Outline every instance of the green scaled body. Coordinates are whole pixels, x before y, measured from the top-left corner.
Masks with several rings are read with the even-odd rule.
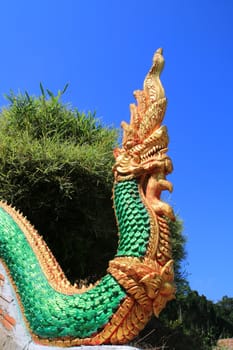
[[[56,291],[52,288],[47,278],[44,274],[37,258],[25,235],[14,220],[2,207],[0,210],[0,257],[9,270],[22,306],[23,312],[32,332],[41,338],[56,339],[60,337],[72,337],[85,338],[91,336],[103,328],[109,321],[115,312],[126,297],[126,293],[114,278],[109,274],[104,277],[91,289],[81,294],[66,295]],[[139,195],[137,182],[133,180],[116,183],[114,189],[114,203],[119,230],[119,247],[117,252],[117,256],[144,256],[147,246],[150,232],[149,217]]]
[[[123,181],[115,184],[114,189],[114,203],[116,215],[117,220],[120,234],[119,239],[119,243],[117,252],[116,256],[128,256],[141,257],[145,255],[149,240],[150,234],[150,222],[147,210],[141,200],[141,197],[139,196],[137,180],[130,180],[128,181]]]

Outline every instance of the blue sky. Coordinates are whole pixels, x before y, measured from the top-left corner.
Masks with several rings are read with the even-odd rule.
[[[191,287],[213,301],[219,300],[225,295],[233,297],[233,231],[232,227],[233,187],[232,183],[233,163],[232,113],[233,95],[233,2],[229,0],[214,1],[200,0],[179,1],[135,0],[20,0],[1,1],[0,9],[1,13],[0,30],[1,35],[0,74],[0,107],[6,104],[3,95],[11,91],[26,90],[31,94],[39,95],[39,82],[54,92],[63,88],[68,81],[69,88],[64,97],[64,102],[69,102],[82,111],[95,110],[104,124],[119,127],[121,120],[129,121],[129,104],[134,102],[132,91],[142,88],[143,80],[151,64],[153,53],[159,47],[163,47],[166,63],[162,78],[168,100],[168,107],[165,120],[170,136],[170,155],[174,164],[174,173],[169,177],[174,185],[174,193],[165,197],[173,206],[184,222],[184,232],[187,237],[187,255],[186,268]]]

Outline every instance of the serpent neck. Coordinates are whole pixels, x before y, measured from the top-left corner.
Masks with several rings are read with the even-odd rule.
[[[138,188],[138,181],[135,179],[115,183],[113,190],[114,192],[113,196],[115,213],[119,231],[119,243],[116,256],[126,256],[143,257],[146,253],[150,236],[150,221],[148,213],[141,199]]]

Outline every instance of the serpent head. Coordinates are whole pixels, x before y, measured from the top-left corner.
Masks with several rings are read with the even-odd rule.
[[[161,126],[165,113],[167,102],[165,96],[163,87],[160,80],[160,74],[163,68],[164,63],[164,59],[162,55],[162,49],[158,49],[155,53],[152,66],[147,75],[144,81],[143,90],[138,90],[134,92],[137,104],[130,104],[131,117],[130,124],[122,121],[123,135],[123,147],[114,150],[115,162],[113,169],[115,177],[117,181],[138,177],[146,173],[157,173],[159,177],[163,177],[172,171],[172,163],[166,152],[169,140],[166,126]]]

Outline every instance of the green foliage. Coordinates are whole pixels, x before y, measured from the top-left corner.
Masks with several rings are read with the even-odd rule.
[[[232,297],[224,296],[223,297],[220,301],[216,303],[215,307],[218,314],[224,320],[233,324],[233,299]]]
[[[105,268],[110,254],[116,248],[117,240],[111,200],[112,175],[111,168],[113,162],[112,151],[117,139],[117,131],[104,127],[90,112],[86,115],[63,104],[60,99],[66,87],[55,96],[49,91],[45,92],[41,84],[42,95],[38,98],[29,96],[28,93],[15,95],[12,91],[8,97],[10,105],[2,110],[0,117],[0,198],[7,200],[21,210],[44,236],[64,270],[72,280],[89,275],[94,271],[97,276],[101,274]]]
[[[49,98],[45,93],[41,84],[42,95],[38,98],[29,96],[28,93],[15,95],[12,91],[6,97],[10,102],[10,106],[2,111],[1,130],[3,130],[11,136],[17,137],[20,134],[27,135],[30,139],[42,141],[51,140],[55,142],[69,142],[73,145],[85,146],[88,145],[105,143],[105,145],[112,146],[116,136],[116,130],[110,130],[101,126],[95,117],[95,114],[88,112],[88,114],[81,113],[76,109],[70,109],[69,106],[62,104],[60,101],[62,95],[66,89],[66,87],[55,96],[48,89]]]
[[[183,267],[183,264],[186,257],[186,253],[185,248],[186,239],[184,235],[183,234],[183,223],[179,217],[177,216],[175,221],[173,221],[169,220],[169,224],[171,235],[172,250],[172,254],[174,262],[175,279],[176,289],[176,295],[179,295],[181,297],[186,294],[187,291],[189,291],[189,285],[188,285],[186,273]]]
[[[178,295],[177,299],[171,302],[168,306],[162,318],[166,326],[170,328],[171,334],[178,330],[181,331],[186,340],[189,340],[191,345],[195,341],[198,345],[198,346],[192,348],[193,344],[188,347],[186,345],[186,349],[191,349],[210,350],[219,338],[224,338],[233,337],[233,322],[229,315],[228,311],[232,301],[232,298],[225,297],[221,302],[215,304],[202,295],[200,296],[197,292],[190,289],[189,292],[181,297]],[[179,349],[176,346],[175,349]]]
[[[228,311],[232,310],[232,298],[225,297],[219,302],[215,304],[202,295],[200,296],[197,292],[190,289],[186,294],[169,303],[167,307],[162,314],[159,320],[154,318],[140,335],[137,341],[137,346],[148,348],[148,344],[153,347],[156,346],[167,349],[186,350],[212,350],[218,339],[223,338],[233,338],[233,323]]]

